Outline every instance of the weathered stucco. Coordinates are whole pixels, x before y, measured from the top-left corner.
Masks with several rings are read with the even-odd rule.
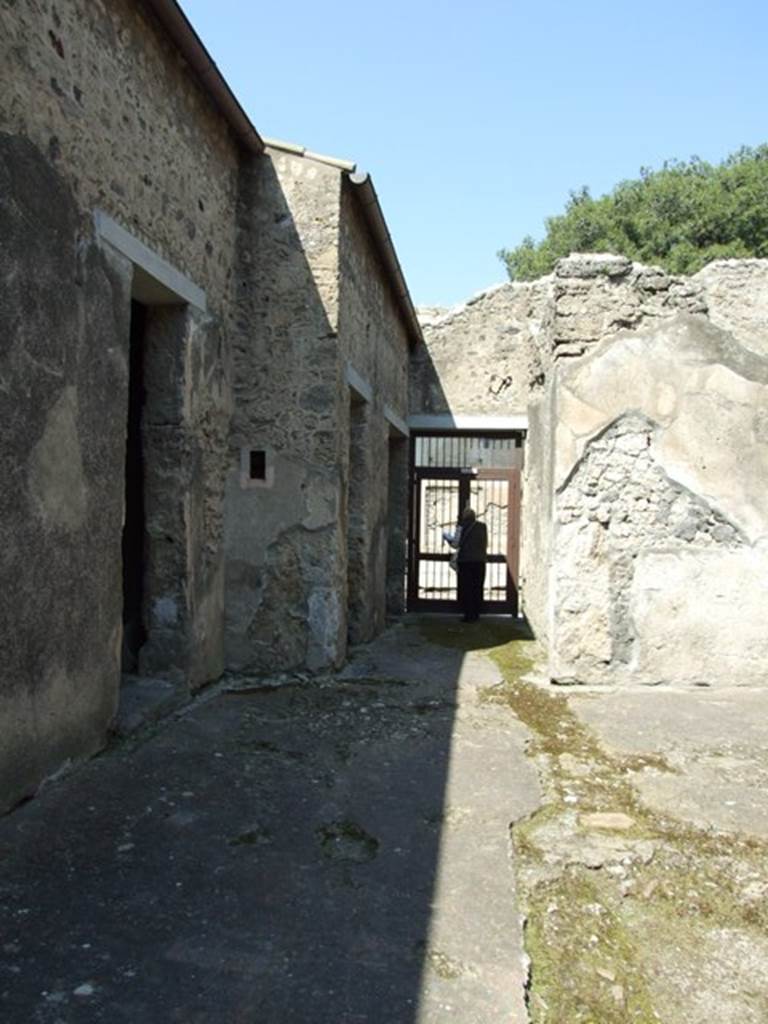
[[[541,620],[542,602],[549,609],[543,631],[550,646],[550,675],[559,682],[630,684],[764,684],[768,643],[759,623],[768,594],[768,499],[763,482],[768,476],[768,361],[710,322],[704,313],[680,312],[678,299],[655,312],[610,320],[637,323],[637,328],[606,331],[611,312],[606,298],[615,281],[585,274],[578,281],[593,280],[594,293],[578,284],[578,308],[568,299],[567,308],[580,319],[582,339],[571,335],[572,356],[557,361],[547,403],[540,403],[532,416],[528,473],[543,485],[551,472],[551,536],[528,534],[549,557],[538,582],[536,614]],[[625,275],[642,297],[648,269],[635,266]],[[684,284],[676,292],[689,308],[701,300]],[[572,281],[573,258],[557,267],[558,278]],[[625,314],[633,306],[632,295],[616,293]],[[588,268],[589,258],[579,257],[579,267]],[[595,319],[588,319],[594,297]]]
[[[0,424],[2,471],[6,484],[0,491],[2,602],[0,712],[0,806],[5,809],[69,757],[99,749],[116,706],[121,634],[120,565],[123,477],[111,471],[124,460],[124,424],[109,413],[126,398],[129,276],[93,246],[77,248],[78,210],[66,186],[28,140],[0,134],[0,305],[4,311],[0,354]]]
[[[10,806],[69,758],[86,756],[103,745],[117,705],[122,670],[171,680],[182,694],[220,675],[226,665],[259,669],[320,668],[340,663],[347,647],[348,587],[359,585],[357,637],[366,638],[382,626],[387,585],[402,594],[402,535],[402,504],[380,470],[391,458],[389,419],[406,419],[406,336],[377,247],[361,223],[345,166],[277,150],[264,157],[244,148],[168,33],[142,3],[33,2],[0,5],[0,204],[3,329],[0,352],[0,388],[21,400],[3,406],[3,469],[10,482],[0,500],[4,571],[3,673],[0,688],[0,809]],[[359,571],[348,572],[350,417],[349,365],[370,385],[369,450],[365,450]],[[122,562],[135,565],[130,587],[140,606],[126,619],[129,600]],[[251,479],[251,452],[266,458],[264,480]],[[130,546],[123,547],[123,525],[138,509]]]
[[[266,451],[269,479],[259,483],[244,480],[238,464],[230,469],[227,487],[227,662],[233,668],[308,667],[317,669],[341,663],[348,643],[368,639],[384,626],[389,534],[393,532],[387,472],[390,428],[384,410],[406,419],[407,339],[343,166],[273,147],[255,170],[240,210],[245,229],[239,319],[246,328],[235,344],[235,412],[231,439],[235,452]],[[354,393],[348,383],[350,367],[366,394]],[[390,579],[398,573],[390,563]]]
[[[524,610],[538,638],[549,648],[551,677],[561,683],[620,684],[764,684],[768,647],[760,621],[768,600],[768,408],[766,348],[768,335],[768,260],[724,261],[711,265],[692,278],[676,277],[611,254],[579,254],[560,261],[550,279],[492,289],[457,310],[421,310],[426,344],[412,359],[411,412],[513,415],[527,406],[528,429],[521,526],[521,586]]]

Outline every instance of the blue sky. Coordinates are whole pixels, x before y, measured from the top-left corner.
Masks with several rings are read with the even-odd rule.
[[[612,0],[479,1],[472,3],[389,0],[385,3],[283,2],[252,3],[241,0],[181,0],[182,6],[260,133],[351,160],[371,173],[415,303],[451,305],[506,277],[496,250],[516,245],[526,234],[543,237],[545,216],[561,212],[570,190],[587,184],[596,196],[646,166],[657,167],[667,158],[697,156],[716,162],[739,147],[768,141],[768,4],[763,0],[649,0],[636,4]]]

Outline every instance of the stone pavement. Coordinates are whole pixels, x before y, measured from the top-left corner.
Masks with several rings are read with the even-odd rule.
[[[768,689],[636,688],[620,690],[551,687],[536,672],[537,646],[505,619],[467,627],[450,618],[406,619],[364,648],[334,677],[229,678],[174,715],[147,728],[52,785],[0,823],[0,1020],[5,1024],[415,1024],[686,1024],[767,1024],[768,1009]]]
[[[646,688],[604,693],[589,691],[574,693],[570,704],[581,721],[590,727],[605,749],[624,755],[636,755],[652,751],[663,758],[665,766],[646,766],[632,773],[632,781],[644,804],[659,813],[671,815],[702,830],[740,833],[768,840],[768,693],[763,689],[736,686],[731,689],[664,689]]]
[[[617,691],[570,688],[560,693],[528,676],[528,684],[508,687],[508,703],[536,732],[529,751],[537,764],[543,791],[541,810],[513,828],[518,896],[527,918],[526,949],[532,962],[527,997],[532,1024],[704,1024],[767,1024],[768,1008],[768,690],[735,685],[728,688],[633,688]]]
[[[5,1024],[167,1024],[352,1024],[523,1023],[525,968],[511,859],[509,825],[536,809],[539,792],[535,769],[523,752],[529,732],[505,708],[484,700],[484,689],[500,684],[499,669],[478,652],[427,643],[417,622],[397,626],[363,649],[336,678],[228,679],[184,710],[46,787],[39,796],[0,822],[0,1019]]]

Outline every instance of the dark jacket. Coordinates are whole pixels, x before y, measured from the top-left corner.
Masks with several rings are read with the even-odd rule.
[[[463,525],[458,550],[458,562],[485,562],[487,555],[487,529],[486,524],[475,519],[471,524]]]

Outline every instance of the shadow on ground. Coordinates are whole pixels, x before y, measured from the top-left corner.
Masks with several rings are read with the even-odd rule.
[[[504,917],[473,924],[474,901],[484,882],[473,873],[473,845],[487,824],[489,855],[505,861],[510,797],[505,772],[516,772],[511,742],[519,752],[518,778],[524,778],[523,738],[476,699],[481,687],[497,681],[486,658],[466,668],[472,651],[492,649],[526,634],[508,620],[466,626],[444,620],[423,619],[393,628],[379,644],[362,648],[338,677],[276,681],[234,678],[176,718],[88,763],[0,822],[0,1014],[5,1024],[89,1024],[96,1021],[330,1024],[519,1020],[505,994],[515,988],[503,963],[484,969],[483,933],[501,949],[517,922],[509,898],[512,880],[501,876],[495,901]],[[460,747],[466,768],[462,807],[448,808],[446,794],[458,708],[467,706]],[[470,806],[488,784],[496,755],[504,793],[484,825]],[[435,945],[435,903],[450,902],[444,933],[449,943],[464,930],[465,957]],[[440,896],[437,891],[438,863],[450,828],[458,866]],[[519,813],[528,813],[530,797],[522,795]],[[449,1002],[461,976],[463,996]]]

